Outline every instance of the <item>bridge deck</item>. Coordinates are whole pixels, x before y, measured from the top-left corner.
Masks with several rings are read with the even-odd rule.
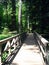
[[[18,53],[14,59],[11,65],[45,65],[44,61],[42,57],[42,55],[39,49],[38,45],[33,36],[33,34],[30,34],[25,41],[22,46]]]

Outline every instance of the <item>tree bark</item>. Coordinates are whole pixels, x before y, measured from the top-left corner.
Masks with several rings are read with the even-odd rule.
[[[22,0],[19,0],[19,13],[18,18],[19,28],[19,32],[21,32],[21,27],[22,17],[21,13],[22,15]]]

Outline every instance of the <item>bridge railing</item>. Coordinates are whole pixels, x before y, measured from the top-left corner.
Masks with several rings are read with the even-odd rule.
[[[34,36],[37,41],[38,44],[41,51],[44,58],[46,58],[46,47],[49,42],[44,38],[36,32],[34,32]]]
[[[15,49],[20,47],[22,44],[23,39],[24,40],[26,36],[26,32],[23,32],[23,33],[15,35],[15,36],[10,37],[3,40],[0,40],[0,65],[4,64],[3,63],[1,58],[4,52],[8,52],[8,54],[5,60],[6,62],[6,60],[9,56],[10,55],[14,52]],[[6,47],[2,48],[3,44],[5,46]],[[13,48],[13,49],[12,50],[12,48]]]

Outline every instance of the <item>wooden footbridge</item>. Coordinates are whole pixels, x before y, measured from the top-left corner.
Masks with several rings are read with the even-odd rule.
[[[37,33],[36,32],[32,33],[23,32],[23,33],[16,35],[12,37],[8,38],[4,40],[1,40],[0,43],[0,65],[47,65],[45,60],[43,60],[47,58],[46,52],[46,50],[47,52],[46,47],[49,42],[40,35]],[[4,62],[1,61],[1,57],[4,52],[7,52],[8,54],[8,55]],[[4,43],[5,45],[4,51],[3,49],[2,51],[2,47]],[[48,61],[48,60],[47,59],[47,61]]]

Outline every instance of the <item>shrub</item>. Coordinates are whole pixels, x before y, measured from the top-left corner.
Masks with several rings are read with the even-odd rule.
[[[2,34],[8,34],[9,33],[9,29],[8,28],[4,28]]]
[[[6,59],[8,55],[5,51],[2,55],[2,61],[3,63]]]

